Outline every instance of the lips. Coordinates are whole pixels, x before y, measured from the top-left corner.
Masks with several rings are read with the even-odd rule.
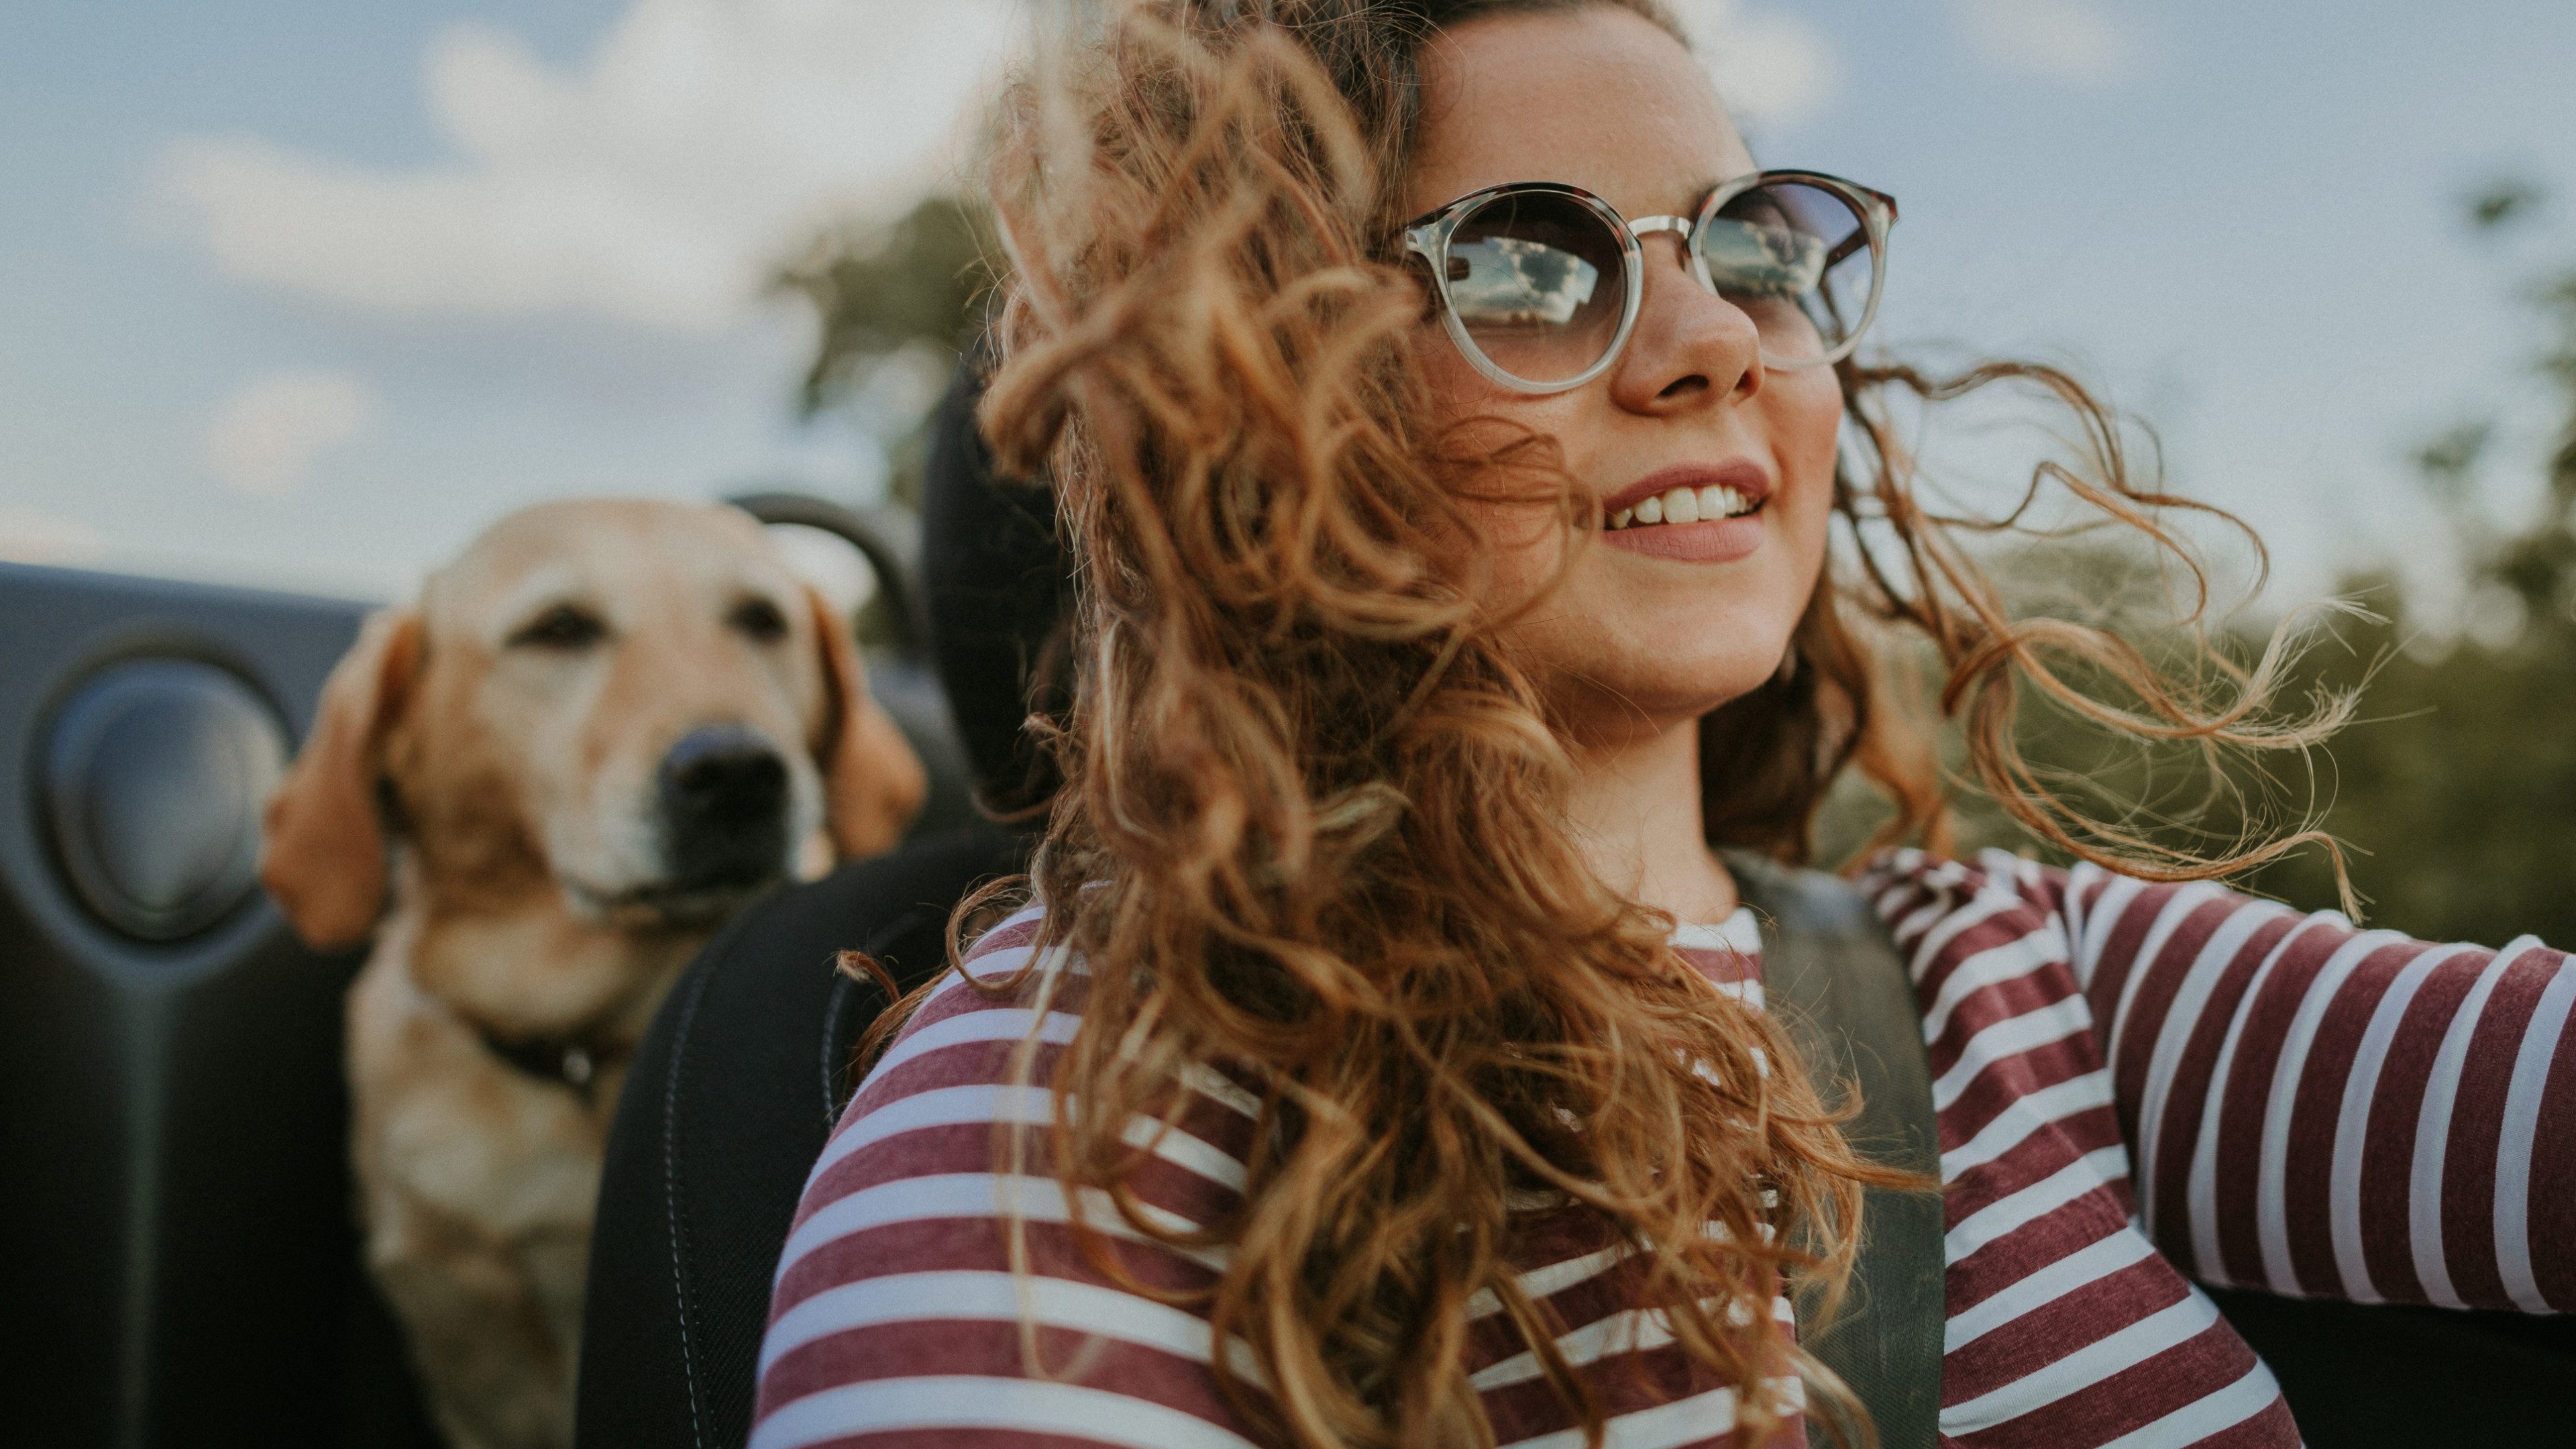
[[[1698,490],[1712,487],[1733,490],[1757,509],[1775,491],[1767,474],[1758,464],[1738,460],[1716,465],[1682,464],[1657,470],[1603,499],[1604,518],[1635,510],[1647,498],[1659,498],[1678,489]]]
[[[1717,465],[1678,465],[1657,470],[1603,499],[1604,543],[1623,551],[1684,561],[1723,562],[1743,557],[1758,548],[1763,532],[1763,509],[1774,490],[1769,477],[1758,465],[1740,460]]]

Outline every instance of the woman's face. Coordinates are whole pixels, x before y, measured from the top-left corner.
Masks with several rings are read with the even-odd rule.
[[[1685,267],[1676,235],[1647,236],[1643,310],[1624,350],[1607,374],[1569,392],[1536,397],[1501,388],[1475,371],[1434,321],[1417,334],[1434,391],[1437,427],[1495,417],[1556,438],[1575,481],[1612,511],[1646,490],[1718,482],[1769,494],[1755,514],[1719,523],[1634,525],[1590,539],[1558,590],[1512,627],[1506,642],[1539,677],[1562,721],[1589,742],[1612,743],[1692,719],[1758,686],[1775,672],[1818,576],[1825,547],[1842,398],[1830,368],[1765,369],[1752,320],[1699,285]],[[1605,198],[1624,216],[1691,215],[1712,184],[1755,168],[1703,69],[1670,35],[1630,11],[1602,6],[1571,11],[1497,16],[1454,28],[1427,49],[1423,131],[1404,193],[1404,215],[1422,214],[1488,184],[1540,180],[1570,183]],[[1494,545],[1506,599],[1534,590],[1555,569],[1561,532],[1528,511],[1495,518]]]

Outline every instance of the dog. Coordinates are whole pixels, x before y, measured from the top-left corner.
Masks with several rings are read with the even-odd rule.
[[[426,583],[415,606],[377,612],[326,681],[313,730],[267,811],[261,877],[294,929],[317,949],[375,942],[348,995],[347,1016],[354,1166],[367,1262],[402,1324],[437,1420],[456,1449],[569,1446],[583,1285],[605,1139],[632,1054],[675,976],[727,915],[765,888],[893,847],[925,796],[925,770],[889,716],[870,699],[849,625],[795,577],[755,520],[731,507],[606,500],[544,504],[505,517]]]

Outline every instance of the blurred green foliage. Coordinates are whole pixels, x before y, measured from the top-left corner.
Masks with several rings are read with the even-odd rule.
[[[2312,755],[2233,761],[2216,779],[2190,751],[2121,749],[2045,706],[2027,711],[2026,748],[2069,787],[2138,807],[2130,822],[2158,841],[2203,850],[2312,819],[2341,839],[2370,923],[2426,938],[2500,942],[2526,932],[2557,942],[2576,942],[2576,265],[2563,266],[2527,293],[2550,341],[2532,364],[2548,383],[2554,418],[2538,506],[2520,518],[2500,518],[2490,498],[2498,420],[2476,417],[2424,441],[2411,458],[2421,483],[2451,523],[2475,627],[2429,636],[2394,574],[2382,571],[2347,578],[2342,590],[2372,614],[2337,619],[2291,671],[2279,697],[2292,708],[2324,691],[2359,691],[2359,719]],[[2323,849],[2311,849],[2244,878],[2239,885],[2311,909],[2337,904],[2332,864]],[[2527,224],[2541,206],[2537,190],[2515,182],[2477,194],[2466,207],[2471,227],[2484,234]],[[2120,558],[2091,558],[2086,591],[2106,598],[2138,584]],[[2011,846],[2011,828],[1990,803],[1966,800],[1962,809],[1973,834]],[[2259,655],[2263,638],[2244,634],[2220,641],[2241,661]]]
[[[941,382],[968,340],[993,284],[999,251],[981,210],[950,194],[936,194],[887,227],[847,227],[825,232],[772,279],[774,289],[800,297],[812,308],[818,327],[815,350],[800,389],[799,404],[808,416],[836,407],[864,406],[883,369],[919,364],[927,353]],[[884,438],[893,468],[891,494],[903,505],[918,508],[922,455],[921,416],[866,419],[893,434]]]
[[[798,391],[798,408],[808,417],[844,409],[884,447],[888,470],[884,510],[899,515],[918,516],[930,417],[991,291],[998,248],[979,209],[951,194],[930,196],[890,225],[848,225],[825,230],[771,277],[771,290],[803,300],[816,320],[815,346]],[[863,646],[889,648],[901,634],[889,601],[881,594],[862,608],[854,624]]]

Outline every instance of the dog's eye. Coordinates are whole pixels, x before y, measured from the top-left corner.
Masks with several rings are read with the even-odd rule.
[[[788,631],[788,623],[782,611],[770,600],[752,597],[738,604],[729,617],[730,625],[757,643],[771,643],[782,639]]]
[[[508,636],[508,645],[561,650],[579,650],[599,642],[607,633],[606,625],[594,614],[572,604],[556,604]]]

